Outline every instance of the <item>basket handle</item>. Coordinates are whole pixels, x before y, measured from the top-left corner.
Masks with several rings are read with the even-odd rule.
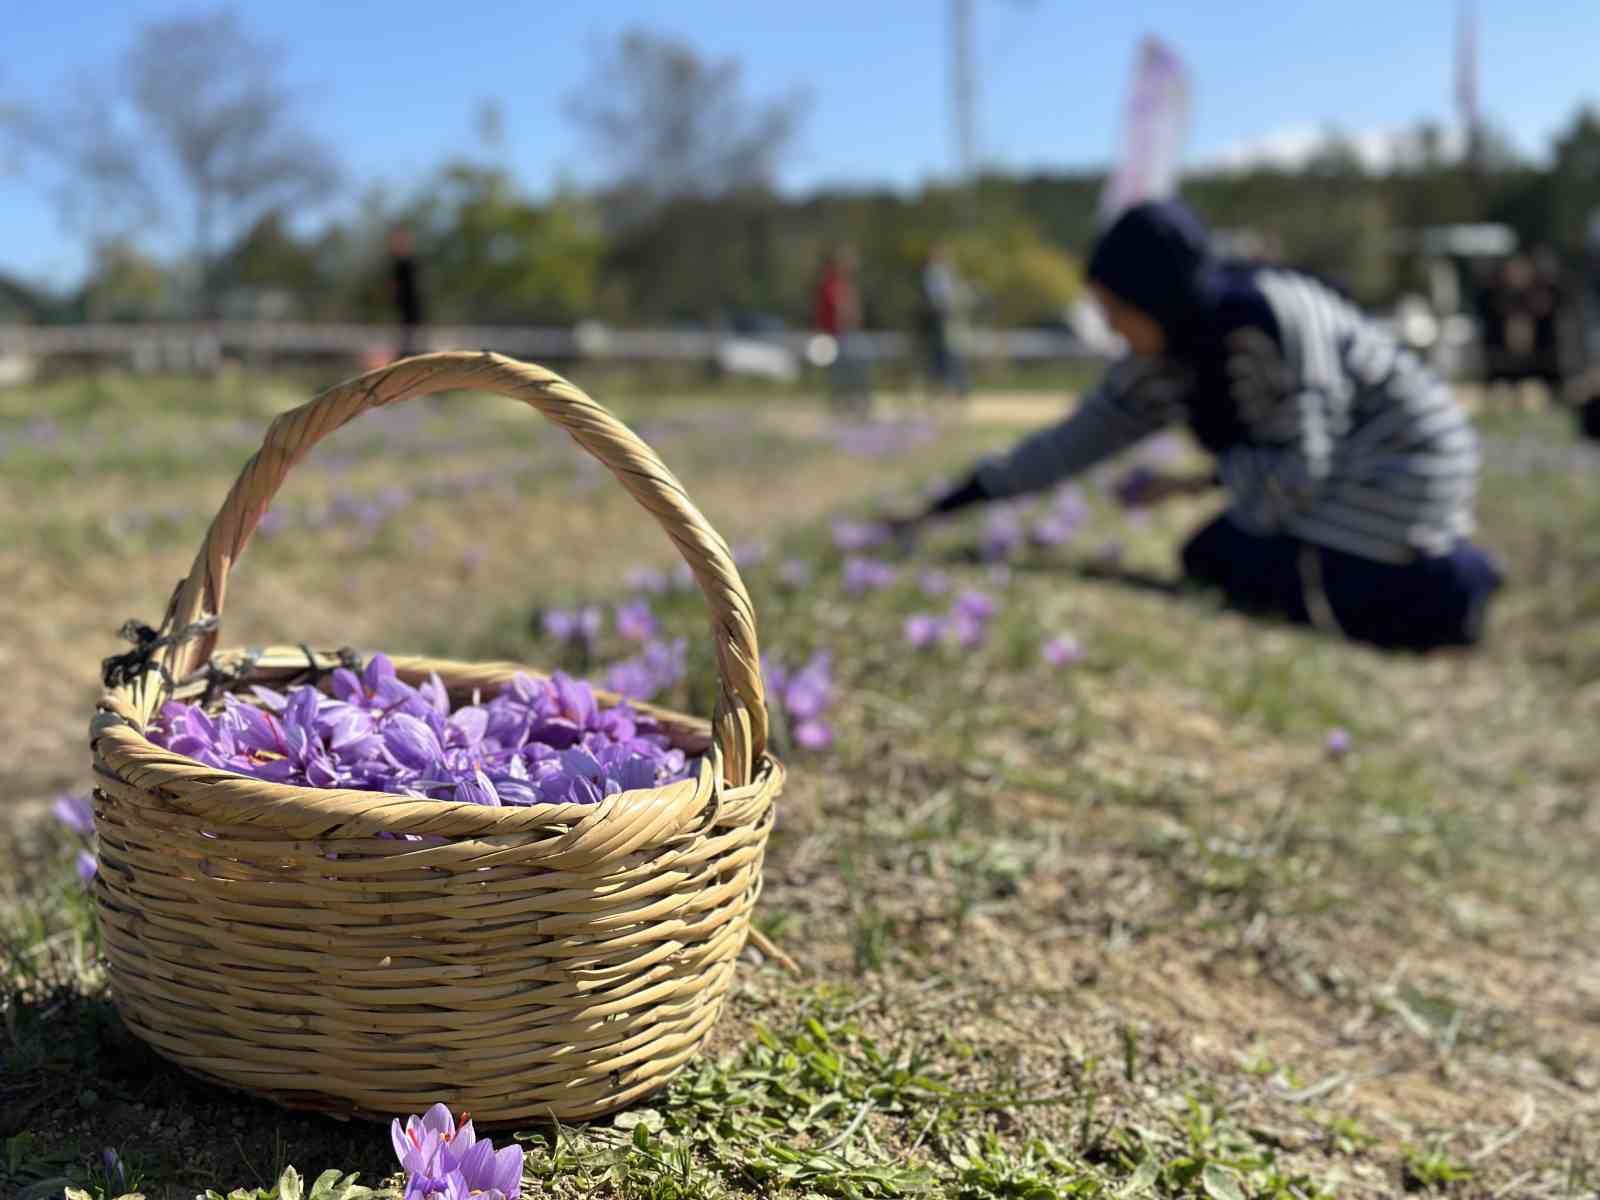
[[[222,616],[230,567],[242,552],[290,469],[325,436],[369,409],[446,390],[468,389],[492,392],[525,402],[568,432],[587,451],[606,466],[635,499],[656,518],[691,569],[710,608],[719,682],[712,730],[723,755],[725,780],[734,787],[749,783],[766,746],[768,722],[752,604],[724,539],[713,529],[651,447],[583,391],[548,369],[487,352],[443,352],[412,357],[344,382],[272,420],[261,448],[246,464],[210,526],[188,577],[177,587],[163,631],[183,630],[206,616]],[[219,632],[215,625],[208,631],[163,649],[164,683],[146,702],[146,717],[155,710],[168,686],[210,660]]]

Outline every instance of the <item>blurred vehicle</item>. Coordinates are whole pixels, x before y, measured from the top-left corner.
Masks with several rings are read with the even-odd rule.
[[[730,374],[750,376],[785,383],[792,382],[799,376],[800,358],[792,346],[787,324],[781,317],[768,313],[737,311],[728,315],[725,335],[719,340],[714,353],[717,370]]]

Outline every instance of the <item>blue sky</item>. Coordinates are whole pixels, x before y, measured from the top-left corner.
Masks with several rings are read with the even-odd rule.
[[[392,0],[378,7],[317,0],[274,0],[240,5],[248,24],[286,48],[285,75],[302,91],[309,120],[337,150],[351,179],[403,190],[456,150],[476,150],[473,115],[482,101],[496,99],[505,113],[509,163],[530,188],[593,178],[564,106],[606,35],[636,24],[683,36],[711,55],[739,58],[750,93],[776,95],[801,87],[811,95],[810,116],[782,183],[796,189],[838,182],[911,185],[949,170],[947,0],[814,0],[802,5],[716,0],[559,4],[544,0]],[[1261,145],[1290,146],[1331,122],[1352,133],[1389,132],[1422,118],[1451,120],[1455,0],[1347,0],[1343,3],[1187,2],[1131,4],[1074,0],[975,0],[980,132],[985,160],[1006,168],[1061,168],[1107,162],[1113,150],[1132,51],[1145,32],[1165,38],[1190,65],[1195,108],[1186,159],[1203,161]],[[1525,152],[1539,153],[1582,100],[1600,101],[1600,21],[1593,0],[1479,0],[1482,108]],[[11,0],[0,35],[0,97],[46,97],[76,70],[112,62],[141,21],[171,15],[174,4],[152,0],[83,0],[27,5]],[[61,283],[80,269],[78,247],[59,226],[49,196],[25,179],[0,175],[0,269]]]

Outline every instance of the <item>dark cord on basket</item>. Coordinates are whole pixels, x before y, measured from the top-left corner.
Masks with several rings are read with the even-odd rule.
[[[120,629],[119,636],[135,645],[132,650],[103,659],[102,678],[107,688],[124,686],[142,678],[151,669],[151,660],[157,651],[195,639],[211,632],[217,627],[218,618],[212,614],[167,635],[135,619],[129,619]],[[163,663],[159,668],[165,681],[171,686],[170,673]]]

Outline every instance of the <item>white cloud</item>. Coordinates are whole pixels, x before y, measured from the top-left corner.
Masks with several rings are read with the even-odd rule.
[[[1199,170],[1244,170],[1263,166],[1293,169],[1304,167],[1334,137],[1349,145],[1365,169],[1376,171],[1387,170],[1421,158],[1421,141],[1416,128],[1350,130],[1302,124],[1282,127],[1257,136],[1233,142],[1194,161],[1192,167]],[[1446,159],[1458,158],[1463,151],[1464,139],[1459,129],[1449,128],[1441,131],[1441,154]]]

